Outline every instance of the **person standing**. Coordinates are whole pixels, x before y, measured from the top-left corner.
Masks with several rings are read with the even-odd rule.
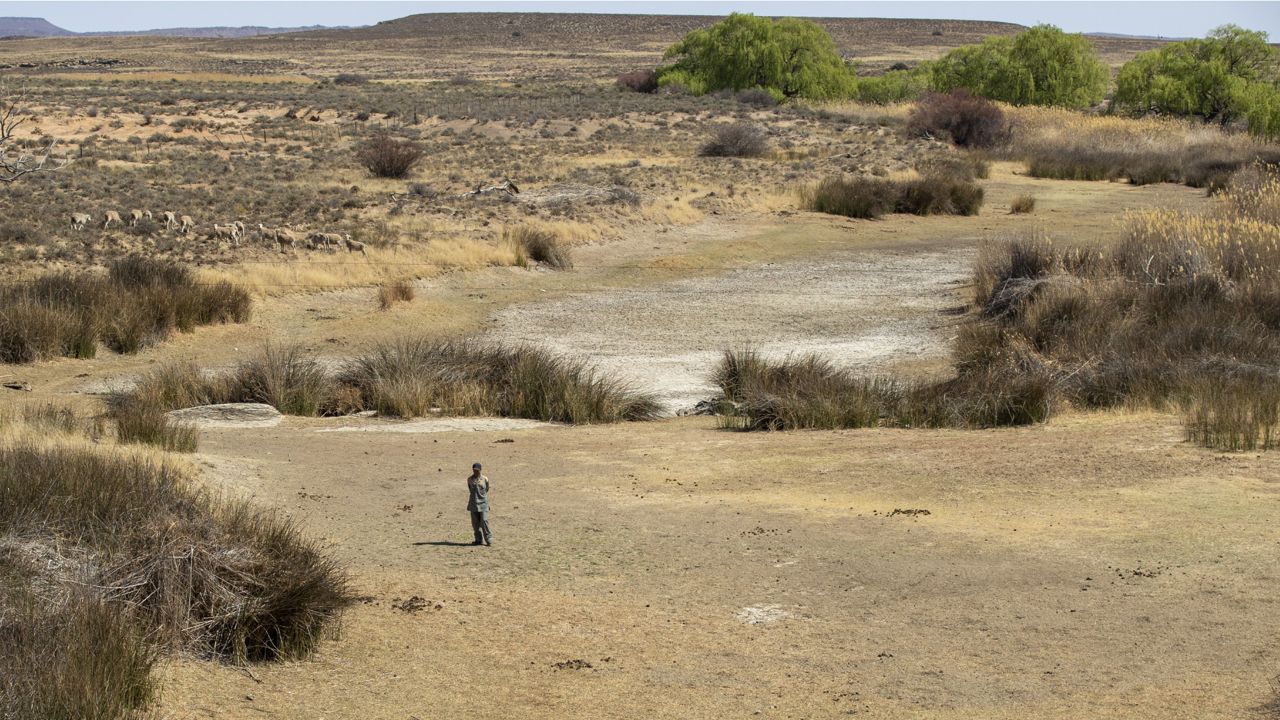
[[[471,476],[467,480],[469,499],[467,508],[470,513],[472,526],[475,536],[474,545],[492,546],[492,536],[488,521],[489,505],[489,493],[490,487],[488,478],[481,474],[482,465],[478,462],[473,464]]]

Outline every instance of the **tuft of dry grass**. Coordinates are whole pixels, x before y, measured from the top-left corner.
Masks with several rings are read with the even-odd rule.
[[[1019,195],[1012,201],[1010,209],[1010,214],[1029,214],[1034,212],[1036,201],[1035,197],[1028,195]]]
[[[561,243],[557,233],[549,228],[526,224],[518,226],[505,228],[503,232],[504,240],[517,252],[517,265],[525,265],[529,259],[554,269],[563,270],[572,269],[573,265],[569,249]]]
[[[415,297],[414,285],[412,280],[402,278],[384,283],[379,287],[377,295],[379,309],[388,310],[397,302],[411,302]]]

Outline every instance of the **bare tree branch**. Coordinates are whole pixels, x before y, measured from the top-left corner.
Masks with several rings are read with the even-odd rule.
[[[11,183],[26,175],[46,170],[56,170],[66,166],[71,162],[70,158],[55,159],[53,164],[48,163],[58,140],[52,138],[42,152],[35,153],[14,151],[11,146],[16,130],[24,123],[30,120],[30,116],[21,113],[21,107],[25,98],[25,93],[21,93],[0,105],[0,182]]]

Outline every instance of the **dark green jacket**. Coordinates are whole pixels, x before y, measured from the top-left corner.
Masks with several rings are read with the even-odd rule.
[[[468,477],[467,481],[469,493],[469,500],[467,510],[474,512],[489,512],[489,479],[482,475],[477,478],[472,476]]]

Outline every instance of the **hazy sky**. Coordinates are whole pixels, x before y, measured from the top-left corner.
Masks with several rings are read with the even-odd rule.
[[[298,26],[303,25],[366,25],[415,13],[467,11],[626,12],[670,14],[725,14],[733,10],[766,15],[929,18],[1001,20],[1025,24],[1048,22],[1075,32],[1107,32],[1174,37],[1201,36],[1214,27],[1229,22],[1269,32],[1274,40],[1280,40],[1280,2],[1175,2],[1167,0],[1104,2],[937,1],[931,2],[794,2],[770,1],[728,2],[655,2],[640,0],[624,2],[571,2],[552,0],[489,2],[421,2],[349,0],[256,0],[185,1],[171,0],[45,0],[38,2],[0,0],[0,16],[38,16],[72,31],[137,30],[167,27],[226,25]]]

